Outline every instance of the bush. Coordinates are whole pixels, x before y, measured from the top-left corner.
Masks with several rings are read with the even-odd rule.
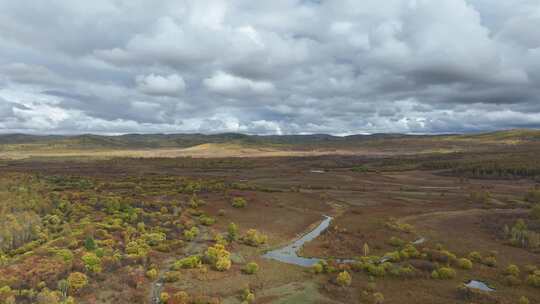
[[[171,283],[179,281],[181,278],[181,273],[177,271],[168,271],[163,274],[163,281],[169,283]]]
[[[92,236],[87,236],[84,241],[84,246],[86,250],[91,251],[95,250],[97,247],[94,240]]]
[[[401,260],[400,253],[396,251],[392,252],[389,252],[384,254],[383,259],[388,261],[395,262],[399,262]]]
[[[151,246],[155,246],[166,240],[166,235],[163,233],[147,233],[143,235],[143,237],[148,245]]]
[[[230,259],[229,258],[221,257],[216,262],[214,266],[216,270],[220,271],[224,271],[229,270],[232,264]]]
[[[247,206],[247,202],[244,198],[240,197],[236,197],[232,199],[232,207],[237,208],[245,208]]]
[[[495,267],[497,264],[496,258],[493,256],[487,256],[482,259],[482,264],[483,264],[490,267]]]
[[[527,277],[526,281],[528,285],[535,287],[540,287],[540,271],[538,270],[533,273],[527,276]]]
[[[519,267],[513,264],[511,264],[506,268],[505,273],[506,274],[514,276],[519,276],[520,272]]]
[[[194,255],[192,256],[186,257],[176,261],[173,265],[172,268],[173,270],[197,268],[201,266],[201,260],[199,256],[198,255]]]
[[[459,268],[468,270],[471,269],[472,269],[473,265],[471,261],[469,259],[465,258],[462,258],[458,260],[458,264]]]
[[[190,299],[189,295],[185,292],[183,291],[178,292],[174,293],[171,299],[172,302],[176,304],[188,304],[190,300]]]
[[[395,266],[391,268],[389,272],[392,276],[401,277],[412,277],[415,275],[416,269],[413,267],[409,265],[405,265],[407,266]]]
[[[235,241],[238,237],[238,226],[234,223],[231,222],[228,226],[227,231],[227,237],[229,241]]]
[[[511,286],[516,286],[520,284],[521,282],[517,276],[513,275],[507,275],[504,277],[504,281],[506,285]]]
[[[405,245],[405,241],[397,237],[391,237],[389,241],[389,244],[392,246],[397,247],[401,247]]]
[[[50,291],[48,288],[44,288],[39,293],[36,298],[36,300],[37,304],[59,304],[60,302],[60,296],[59,292],[55,291],[55,292]]]
[[[79,292],[86,287],[88,283],[88,279],[86,275],[82,273],[78,272],[74,272],[69,275],[67,280],[69,288],[73,293],[77,293]]]
[[[371,275],[375,277],[382,277],[386,274],[386,270],[384,266],[383,265],[367,264],[366,270],[369,275]]]
[[[474,252],[469,253],[469,259],[473,261],[474,262],[480,262],[482,261],[482,257],[480,253],[476,251],[472,251]]]
[[[407,245],[406,245],[404,249],[400,251],[400,257],[403,259],[415,258],[419,256],[420,254],[416,248],[413,245],[409,244]]]
[[[456,275],[456,274],[455,270],[449,267],[442,267],[437,270],[434,270],[432,273],[432,278],[437,279],[446,280],[454,278]]]
[[[224,246],[220,244],[216,244],[213,246],[209,247],[205,253],[205,260],[217,270],[222,271],[228,270],[231,266],[230,253],[226,250]]]
[[[253,303],[255,300],[255,294],[249,289],[247,288],[243,290],[242,299],[244,302],[249,303]]]
[[[56,250],[56,255],[60,257],[64,261],[69,263],[70,262],[73,260],[73,254],[71,250],[67,249],[61,249],[57,251]]]
[[[205,226],[209,226],[213,225],[216,221],[215,219],[206,215],[201,215],[199,218],[200,223]]]
[[[15,296],[15,292],[8,286],[2,286],[4,287],[0,287],[0,301],[2,301],[1,303],[11,304],[15,304],[16,303]]]
[[[524,296],[521,296],[518,303],[521,304],[529,304],[530,302],[528,298]]]
[[[247,263],[243,270],[246,274],[254,274],[258,272],[259,268],[258,264],[254,262]]]
[[[377,292],[373,294],[373,300],[374,304],[380,304],[384,303],[384,296],[381,292]]]
[[[242,239],[245,244],[251,246],[257,247],[267,242],[267,236],[261,233],[254,229],[248,229]]]
[[[146,272],[146,276],[151,280],[153,281],[157,278],[158,274],[158,271],[154,268],[152,269],[151,269]]]
[[[343,271],[339,273],[336,279],[337,284],[343,287],[352,285],[351,284],[352,280],[352,278],[348,271]]]
[[[194,226],[195,227],[191,227],[191,229],[187,230],[184,231],[184,236],[186,240],[190,241],[194,239],[198,236],[199,232],[199,230],[198,228]]]
[[[166,292],[161,292],[160,297],[161,304],[162,303],[167,303],[169,301],[170,297],[168,293]]]
[[[312,269],[313,273],[318,274],[322,273],[324,270],[323,265],[320,263],[314,263],[316,264],[312,265]]]
[[[81,257],[84,264],[86,270],[93,273],[100,273],[102,269],[101,264],[101,260],[96,254],[92,253],[87,253]]]

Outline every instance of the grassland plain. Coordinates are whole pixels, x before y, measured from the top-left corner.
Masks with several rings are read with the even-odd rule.
[[[142,139],[88,137],[76,138],[52,137],[48,139],[12,137],[1,149],[0,182],[0,303],[393,303],[522,303],[526,297],[530,303],[540,303],[540,192],[537,185],[540,163],[538,133],[516,130],[471,136],[377,136],[344,140],[321,137],[302,139],[304,146],[292,144],[293,139],[254,138],[234,136],[205,138],[191,137],[188,143],[172,143],[173,136],[143,139],[153,144],[137,150]],[[264,252],[290,242],[317,226],[324,214],[334,217],[330,227],[299,251],[305,256],[325,258],[327,262],[307,268],[262,258]],[[483,292],[463,286],[470,280],[479,280],[494,288],[494,292]],[[258,265],[256,272],[247,270],[249,263]]]

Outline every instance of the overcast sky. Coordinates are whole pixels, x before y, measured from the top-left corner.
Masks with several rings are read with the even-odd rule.
[[[342,134],[384,132],[421,133],[464,132],[540,126],[540,0],[268,0],[209,1],[94,0],[90,1],[56,0],[0,0],[0,133],[104,133],[238,132],[263,134],[321,133]]]

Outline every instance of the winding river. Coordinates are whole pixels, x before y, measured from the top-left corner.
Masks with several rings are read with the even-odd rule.
[[[262,257],[275,260],[282,262],[296,265],[305,267],[309,267],[317,263],[323,259],[316,258],[308,258],[299,256],[298,253],[304,244],[313,240],[316,238],[324,231],[328,228],[333,218],[328,216],[324,216],[324,220],[314,229],[300,238],[288,245],[277,249],[266,252]]]

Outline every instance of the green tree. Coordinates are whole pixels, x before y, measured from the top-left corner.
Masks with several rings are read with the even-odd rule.
[[[90,251],[94,251],[97,247],[93,237],[91,236],[87,236],[84,241],[84,246],[86,250]]]

